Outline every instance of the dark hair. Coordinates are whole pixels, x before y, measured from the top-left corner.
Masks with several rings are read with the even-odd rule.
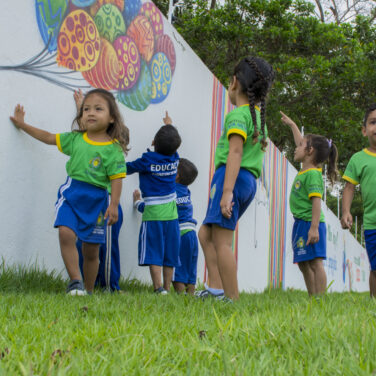
[[[172,125],[163,125],[158,131],[155,135],[154,140],[154,148],[155,152],[162,154],[167,156],[172,155],[176,152],[179,147],[181,143],[181,139],[179,134],[176,128]]]
[[[193,183],[196,178],[198,174],[198,172],[197,168],[192,162],[187,159],[183,158],[180,158],[178,168],[178,182],[183,185],[187,186]]]
[[[330,140],[323,136],[319,135],[312,134],[308,134],[303,137],[307,140],[307,148],[308,150],[311,146],[314,150],[314,154],[313,163],[316,165],[321,164],[328,161],[328,175],[332,185],[336,180],[338,176],[337,166],[338,152],[335,144]]]
[[[109,109],[110,116],[114,119],[114,122],[110,123],[106,131],[109,136],[113,139],[116,139],[126,155],[129,150],[128,146],[129,142],[129,130],[124,123],[122,116],[118,108],[115,98],[112,93],[106,90],[98,88],[99,89],[94,89],[88,92],[85,96],[78,113],[72,124],[72,130],[80,132],[86,131],[81,125],[81,121],[83,114],[83,110],[86,99],[92,95],[98,95],[102,97],[107,102]],[[79,125],[77,130],[75,124]]]
[[[371,112],[375,111],[376,109],[376,103],[372,104],[368,107],[368,108],[365,113],[363,122],[363,126],[366,127],[368,118]]]
[[[261,141],[262,149],[264,151],[267,145],[265,131],[266,98],[274,79],[275,74],[271,65],[263,59],[251,56],[250,56],[240,61],[235,68],[233,74],[241,84],[242,92],[248,96],[249,107],[252,119],[254,125],[253,142],[257,143],[259,138],[259,134],[256,117],[255,107],[256,103],[260,102],[261,112],[261,131],[262,137]]]

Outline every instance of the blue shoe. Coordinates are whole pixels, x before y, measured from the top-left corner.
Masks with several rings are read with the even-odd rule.
[[[229,298],[222,294],[221,296],[217,296],[215,299],[217,300],[215,301],[219,301],[225,304],[233,304],[233,300]]]
[[[167,295],[169,292],[162,287],[159,288],[154,290],[154,293],[160,295]]]
[[[204,290],[199,290],[194,293],[194,295],[196,298],[200,298],[200,299],[204,300],[209,297],[216,298],[224,296],[224,293],[221,293],[217,295],[213,293],[206,289]]]
[[[83,282],[80,280],[71,280],[66,289],[66,293],[73,296],[83,296],[87,294],[84,287]]]

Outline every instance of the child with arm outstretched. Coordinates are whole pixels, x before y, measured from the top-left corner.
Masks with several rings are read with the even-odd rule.
[[[197,296],[204,297],[215,295],[223,295],[223,289],[226,299],[238,299],[239,295],[238,289],[236,261],[232,251],[233,234],[239,219],[253,200],[256,190],[256,179],[260,177],[266,143],[267,131],[265,123],[266,98],[274,78],[273,68],[263,59],[254,57],[246,57],[236,66],[228,89],[228,93],[231,103],[237,107],[227,115],[225,119],[224,130],[217,145],[215,155],[215,166],[216,170],[211,183],[210,196],[207,213],[198,235],[205,257],[206,265],[208,270],[209,284],[205,290],[197,292]]]
[[[118,221],[111,226],[107,225],[105,233],[105,243],[100,244],[99,255],[99,263],[98,274],[96,278],[96,286],[99,286],[107,291],[116,292],[120,292],[120,287],[119,282],[121,275],[119,240],[119,236],[123,220],[123,210],[119,202],[118,211]],[[84,98],[83,92],[80,89],[74,92],[74,100],[76,105],[77,113],[80,111]],[[79,253],[80,268],[84,279],[83,267],[82,244],[81,240],[77,239],[76,245]],[[108,190],[111,196],[111,185],[109,185]],[[81,130],[85,129],[81,129],[82,124],[78,124]]]
[[[139,184],[144,202],[144,207],[138,245],[139,266],[149,266],[153,287],[155,293],[164,295],[169,292],[174,268],[180,265],[179,255],[180,235],[177,209],[176,204],[176,185],[175,181],[179,159],[177,150],[181,143],[180,135],[173,125],[170,117],[166,114],[164,124],[155,135],[152,144],[154,151],[147,150],[141,157],[132,162],[127,162],[127,174],[139,173]],[[163,283],[160,275],[163,271]]]
[[[75,243],[78,236],[83,242],[83,248],[85,283],[85,288],[90,294],[93,290],[98,268],[98,260],[99,244],[104,242],[105,223],[107,219],[110,225],[116,222],[118,218],[118,206],[122,185],[122,180],[126,175],[126,169],[123,151],[128,152],[129,132],[123,122],[114,98],[112,94],[102,89],[95,89],[86,94],[79,113],[75,119],[84,131],[77,131],[58,134],[54,134],[26,124],[24,120],[25,113],[21,105],[16,106],[14,116],[10,118],[14,125],[38,140],[50,145],[57,145],[58,149],[65,154],[71,156],[66,166],[68,177],[65,183],[60,187],[55,207],[56,213],[54,226],[59,228],[59,238],[62,257],[70,279],[67,292],[72,295],[82,295],[86,294],[81,278],[78,260],[78,254]],[[110,183],[112,188],[111,200],[108,205],[108,198],[107,187]]]
[[[352,227],[353,219],[350,210],[356,185],[360,184],[364,210],[364,233],[367,253],[369,260],[371,269],[369,279],[370,293],[371,297],[376,297],[376,200],[375,196],[376,178],[376,104],[372,104],[367,110],[364,117],[362,129],[362,135],[368,138],[369,146],[354,154],[351,158],[344,173],[343,178],[346,182],[343,192],[342,203],[342,216],[341,221],[342,227],[350,229]]]
[[[321,209],[321,201],[324,189],[324,184],[322,176],[322,165],[328,160],[328,174],[332,184],[336,178],[337,174],[336,164],[337,160],[337,149],[333,142],[323,136],[311,134],[303,136],[294,121],[281,111],[283,123],[289,126],[293,134],[296,147],[293,161],[300,162],[302,166],[293,183],[290,198],[290,209],[295,219],[292,236],[292,243],[294,254],[294,263],[298,263],[299,268],[302,272],[309,295],[323,294],[326,290],[327,279],[322,259],[326,259],[326,228],[324,215]]]

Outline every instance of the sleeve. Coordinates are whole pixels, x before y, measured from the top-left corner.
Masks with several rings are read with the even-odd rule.
[[[69,156],[71,156],[73,149],[73,145],[75,138],[81,133],[73,132],[68,132],[64,133],[56,134],[56,144],[59,150],[63,153]]]
[[[352,156],[346,168],[346,169],[342,178],[347,181],[354,185],[358,185],[360,181],[360,178],[359,173],[357,168],[357,164],[355,159],[354,157],[356,156]]]
[[[140,172],[147,171],[147,164],[143,158],[139,158],[132,162],[127,162],[126,165],[128,175],[132,175],[131,174]]]
[[[127,177],[126,176],[127,170],[123,152],[120,146],[116,145],[116,147],[112,153],[112,154],[107,164],[106,171],[108,176],[110,180],[118,179]]]
[[[244,143],[247,139],[247,124],[245,119],[243,115],[237,111],[233,111],[228,114],[227,115],[225,121],[225,127],[227,140],[232,134],[237,134],[241,136],[244,140]]]
[[[317,197],[322,198],[323,194],[324,185],[322,176],[321,172],[315,171],[311,171],[307,177],[307,184],[308,196],[311,200],[312,197]]]
[[[143,213],[144,212],[145,204],[142,200],[139,200],[134,203],[134,207],[141,213]]]

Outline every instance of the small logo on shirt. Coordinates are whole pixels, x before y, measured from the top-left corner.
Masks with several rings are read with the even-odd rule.
[[[296,181],[294,186],[296,190],[299,190],[301,186],[301,183],[299,179],[298,181]]]
[[[101,211],[97,219],[97,223],[96,225],[100,227],[104,226],[104,216],[102,212]]]
[[[99,156],[92,158],[89,163],[91,168],[94,169],[95,169],[99,168],[101,164],[101,160],[100,156]]]

